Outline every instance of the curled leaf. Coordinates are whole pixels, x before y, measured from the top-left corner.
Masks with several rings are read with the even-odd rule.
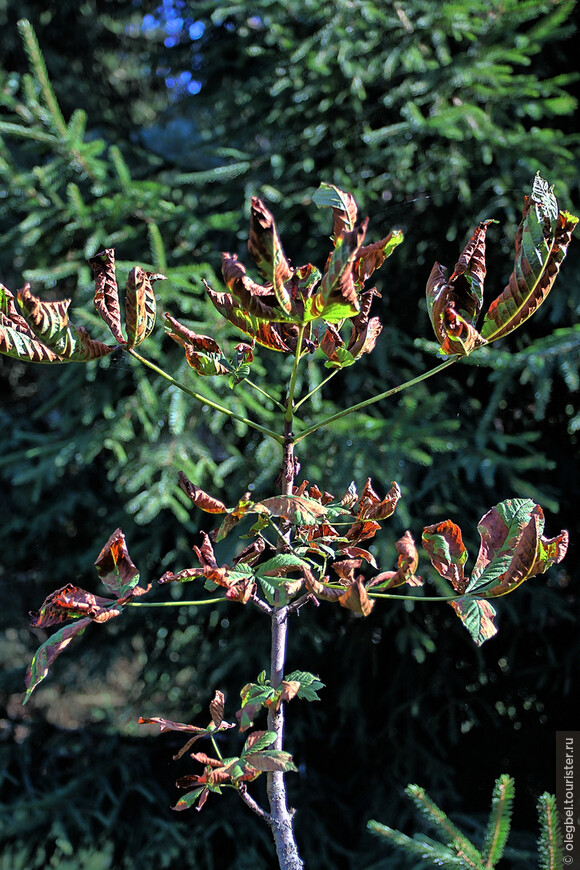
[[[286,285],[293,276],[293,271],[284,253],[273,216],[259,198],[253,196],[251,206],[250,231],[248,245],[249,252],[266,280],[272,287],[277,301],[283,312],[288,315],[292,313],[292,296]]]
[[[127,343],[121,328],[119,296],[115,267],[115,253],[113,248],[109,248],[98,253],[88,261],[93,273],[95,284],[94,304],[103,321],[107,324],[117,342],[124,345]]]
[[[478,526],[481,539],[480,550],[466,592],[479,597],[497,597],[511,592],[527,579],[545,571],[551,566],[564,558],[568,544],[568,531],[562,531],[556,538],[546,539],[543,535],[544,515],[541,507],[529,499],[507,499],[494,507],[482,518]]]
[[[426,298],[430,319],[443,353],[466,355],[485,342],[476,330],[475,325],[480,313],[483,301],[484,282],[486,273],[485,254],[487,227],[494,221],[486,220],[479,224],[463,251],[449,279],[445,267],[435,262],[427,283]]]
[[[156,302],[152,284],[158,280],[165,280],[165,275],[148,272],[137,266],[130,271],[126,284],[125,303],[125,323],[127,335],[127,343],[129,347],[137,347],[147,338],[152,331],[155,323],[156,313]]]
[[[190,481],[183,472],[179,471],[179,485],[182,490],[191,500],[195,506],[208,513],[216,514],[225,513],[227,509],[224,503],[217,499],[209,495]]]
[[[398,501],[401,496],[401,491],[397,483],[393,482],[391,488],[384,498],[380,499],[373,489],[371,482],[371,478],[368,478],[358,504],[355,510],[356,515],[359,520],[381,520],[390,517],[394,512]]]
[[[451,583],[455,591],[461,594],[465,591],[467,580],[464,576],[464,567],[468,554],[463,542],[461,530],[457,525],[450,520],[424,527],[422,541],[423,547],[428,554],[434,567],[440,575]]]

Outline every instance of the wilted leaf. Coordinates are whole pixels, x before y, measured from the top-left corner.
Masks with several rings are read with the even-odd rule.
[[[124,598],[130,590],[135,594],[143,594],[137,592],[136,588],[139,578],[138,570],[130,558],[124,534],[119,527],[110,537],[94,563],[101,581],[119,598]]]
[[[225,513],[227,509],[224,503],[217,499],[209,495],[190,481],[188,479],[184,473],[179,471],[179,486],[190,499],[195,506],[208,513],[215,514]]]
[[[228,374],[232,373],[232,368],[224,356],[218,343],[210,336],[198,334],[186,327],[166,312],[165,317],[167,324],[167,335],[184,347],[188,364],[200,375],[210,376]]]
[[[339,604],[358,615],[368,616],[374,606],[374,602],[370,600],[363,582],[364,578],[360,576],[350,584],[344,592],[338,598]]]
[[[541,507],[529,499],[508,499],[495,506],[483,517],[478,526],[481,539],[480,552],[465,592],[481,597],[496,597],[510,592],[527,579],[546,570],[553,564],[563,559],[567,550],[568,533],[563,530],[557,538],[549,539],[543,538],[544,516]]]
[[[271,350],[282,352],[288,352],[291,348],[285,343],[279,324],[263,321],[248,312],[228,293],[217,293],[204,281],[205,288],[209,299],[220,314],[234,326],[253,339],[259,344]]]
[[[462,595],[468,582],[464,576],[464,566],[468,556],[467,551],[463,543],[461,530],[451,519],[440,523],[425,527],[423,531],[422,542],[424,548],[428,554],[434,567],[440,575],[451,583],[456,592]]]
[[[45,301],[33,295],[28,284],[18,294],[18,300],[32,331],[36,338],[65,361],[85,362],[101,358],[111,353],[116,348],[90,338],[86,329],[82,327],[77,328],[69,321],[68,310],[71,300]]]
[[[119,615],[121,611],[114,600],[97,596],[71,584],[67,585],[53,592],[45,599],[38,612],[30,614],[32,626],[38,628],[47,628],[76,618],[87,617],[96,622],[104,622]]]
[[[395,230],[390,232],[387,236],[379,241],[363,247],[360,249],[359,254],[354,266],[354,271],[357,283],[361,287],[384,262],[393,252],[398,245],[402,243],[403,239],[403,234],[400,230]]]
[[[384,498],[380,499],[373,489],[370,476],[367,480],[355,511],[356,515],[359,520],[382,520],[388,518],[393,514],[399,499],[401,495],[401,491],[397,483],[393,482],[391,488]],[[347,531],[347,537],[350,537]]]
[[[250,230],[248,245],[249,252],[267,282],[271,284],[278,303],[283,311],[288,315],[292,312],[292,297],[285,284],[293,277],[293,271],[284,253],[273,217],[260,199],[253,197],[251,207]]]
[[[283,495],[265,499],[255,505],[253,510],[260,513],[264,512],[270,515],[283,517],[296,525],[308,525],[314,523],[319,519],[326,516],[325,507],[315,500],[300,496],[287,496]]]
[[[32,692],[41,681],[45,679],[53,662],[66,648],[75,636],[80,636],[92,621],[91,617],[85,617],[71,624],[64,626],[40,646],[34,655],[26,674],[26,684],[27,688],[24,703],[28,700]]]
[[[550,292],[567,251],[571,236],[578,222],[578,218],[566,212],[560,213],[552,190],[538,174],[530,197],[525,197],[521,223],[516,236],[516,254],[513,272],[504,291],[490,306],[483,323],[481,331],[483,338],[490,342],[507,335],[528,319],[542,303]]]
[[[305,320],[322,317],[329,322],[335,322],[357,314],[360,309],[353,271],[354,263],[365,236],[368,223],[367,218],[359,227],[340,235],[335,242],[335,247],[326,265],[318,291],[308,300],[310,304],[305,307]]]
[[[474,327],[481,310],[486,271],[485,258],[485,246],[487,229],[492,220],[485,220],[479,224],[463,251],[449,279],[445,267],[435,262],[427,283],[426,297],[429,316],[443,353],[466,355],[485,342]]]
[[[152,286],[156,280],[165,280],[165,276],[145,271],[139,267],[134,267],[130,272],[126,284],[125,307],[125,324],[127,335],[127,343],[129,347],[137,347],[147,338],[152,331],[155,323],[156,313],[156,303],[155,296]]]
[[[122,334],[118,288],[115,267],[115,253],[113,247],[100,252],[88,260],[95,280],[94,304],[98,312],[111,331],[116,341],[120,344],[126,345],[126,340]]]
[[[395,547],[398,553],[397,570],[383,572],[373,578],[371,582],[367,584],[367,589],[379,587],[383,589],[393,588],[406,583],[410,586],[418,586],[423,584],[422,578],[415,574],[418,566],[418,554],[414,540],[410,532],[406,531],[404,535],[396,542]]]
[[[265,286],[257,284],[246,274],[246,270],[235,254],[222,253],[222,274],[229,291],[244,311],[264,321],[284,321],[289,318],[279,306],[271,285]]]

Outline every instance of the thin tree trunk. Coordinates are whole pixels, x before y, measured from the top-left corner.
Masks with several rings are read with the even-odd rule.
[[[293,819],[294,811],[288,808],[284,772],[276,771],[267,774],[267,791],[270,807],[270,825],[281,870],[302,870],[304,865],[298,851],[293,828]],[[272,614],[270,684],[275,688],[282,682],[285,668],[288,607],[275,607]],[[288,495],[292,494],[295,474],[294,443],[291,427],[291,419],[286,424],[281,486],[282,493]],[[268,712],[268,729],[276,733],[276,740],[272,747],[282,751],[284,732],[284,703],[278,710]]]

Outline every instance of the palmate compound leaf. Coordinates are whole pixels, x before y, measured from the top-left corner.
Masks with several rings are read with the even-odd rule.
[[[479,224],[463,251],[449,279],[445,267],[435,262],[427,283],[426,296],[428,311],[434,331],[441,345],[441,352],[445,354],[454,354],[467,355],[475,348],[485,343],[475,328],[475,324],[481,311],[486,270],[485,257],[487,229],[492,220],[485,220]]]
[[[532,196],[525,199],[521,223],[516,236],[516,256],[513,270],[507,286],[502,293],[490,306],[485,316],[481,331],[482,337],[489,342],[499,339],[513,331],[532,315],[546,298],[554,283],[569,246],[572,234],[579,219],[567,212],[559,213],[555,198],[550,190],[550,197],[540,196],[532,191]]]
[[[68,318],[69,299],[49,303],[33,295],[28,284],[17,295],[20,311],[16,306],[13,294],[4,286],[0,284],[0,352],[11,357],[29,362],[48,363],[62,363],[72,361],[85,362],[106,356],[116,348],[91,339],[84,327],[75,328]]]
[[[481,542],[479,553],[470,578],[466,580],[463,569],[467,556],[459,528],[450,520],[424,528],[423,545],[438,573],[451,584],[461,598],[449,602],[468,630],[478,646],[498,631],[494,624],[495,610],[487,599],[501,596],[512,591],[526,580],[546,570],[564,558],[568,544],[568,531],[563,531],[553,539],[543,537],[544,517],[541,507],[529,499],[507,499],[494,507],[482,518],[478,526]]]
[[[552,189],[538,173],[533,183],[531,195],[525,197],[521,223],[516,235],[514,268],[506,289],[490,304],[479,333],[475,325],[481,306],[481,295],[485,273],[485,230],[490,221],[483,221],[468,244],[448,282],[445,268],[436,262],[427,282],[427,304],[432,324],[443,354],[467,355],[480,346],[508,335],[532,315],[546,298],[552,287],[579,219],[567,212],[560,212]]]
[[[100,578],[115,595],[115,599],[99,597],[70,583],[47,596],[38,613],[31,613],[31,626],[38,628],[47,628],[73,619],[73,623],[64,626],[48,638],[37,650],[27,671],[25,703],[36,686],[47,676],[50,667],[54,661],[66,648],[74,637],[81,634],[91,622],[103,623],[119,616],[127,602],[148,592],[152,584],[145,587],[136,586],[139,576],[129,557],[122,532],[118,529],[111,536],[95,562]]]

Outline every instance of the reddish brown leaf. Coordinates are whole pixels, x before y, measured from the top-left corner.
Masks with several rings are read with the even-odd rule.
[[[396,542],[395,547],[398,554],[397,567],[396,571],[383,572],[373,578],[367,585],[367,590],[380,584],[383,589],[393,588],[406,583],[410,586],[418,586],[423,584],[423,580],[415,573],[418,566],[418,554],[414,540],[410,532],[406,531],[404,535]]]
[[[396,482],[393,482],[390,490],[382,500],[378,496],[374,491],[371,484],[371,478],[368,478],[356,509],[356,516],[361,520],[380,520],[388,518],[393,514],[401,494],[400,488]]]
[[[97,254],[88,261],[93,273],[95,284],[94,304],[101,317],[110,329],[116,341],[120,344],[126,344],[121,328],[120,310],[118,288],[115,269],[115,253],[112,247]]]
[[[301,525],[306,525],[311,524],[320,518],[325,516],[326,512],[323,505],[316,501],[302,496],[277,496],[265,499],[255,505],[254,510],[277,516],[283,517],[291,522]]]
[[[119,527],[110,537],[94,563],[101,581],[119,598],[125,597],[130,590],[137,595],[135,588],[139,578],[139,573],[129,555],[124,534]]]
[[[250,231],[248,245],[249,252],[266,280],[272,285],[276,299],[282,310],[289,315],[292,310],[292,299],[291,294],[285,285],[290,281],[293,275],[293,271],[284,253],[273,216],[259,198],[253,196],[251,208]]]
[[[87,617],[97,622],[104,622],[119,615],[121,611],[117,608],[112,608],[113,600],[94,595],[69,583],[63,587],[53,592],[45,599],[38,613],[30,613],[31,625],[38,628],[47,628],[80,617]]]
[[[423,531],[422,542],[424,548],[428,554],[433,565],[439,574],[451,583],[455,591],[461,594],[465,591],[467,580],[464,575],[464,567],[468,555],[462,539],[461,529],[450,520],[425,527]]]
[[[364,585],[363,578],[359,577],[341,594],[338,600],[340,605],[358,615],[365,616],[369,615],[375,603],[369,599]]]
[[[156,313],[156,302],[152,284],[158,280],[165,280],[165,275],[148,272],[137,266],[130,271],[126,284],[125,305],[125,322],[129,347],[136,347],[144,341],[152,331],[155,323]]]
[[[364,540],[368,540],[372,538],[381,527],[379,523],[373,520],[357,521],[346,531],[345,537],[350,541],[357,544]]]
[[[195,506],[208,513],[215,514],[225,513],[227,509],[224,503],[217,499],[209,495],[190,481],[183,472],[179,472],[179,486],[190,499]]]
[[[355,359],[357,359],[364,354],[371,353],[374,349],[378,338],[383,328],[378,317],[373,317],[361,328],[354,326],[346,349],[352,354]]]
[[[210,703],[209,708],[212,721],[215,727],[219,729],[222,724],[224,716],[224,704],[225,700],[223,692],[216,690],[214,697]]]
[[[247,276],[245,267],[239,262],[236,255],[222,253],[222,274],[229,291],[245,311],[263,321],[278,321],[286,319],[278,305],[277,300],[272,290],[272,286],[265,286],[259,285]]]

